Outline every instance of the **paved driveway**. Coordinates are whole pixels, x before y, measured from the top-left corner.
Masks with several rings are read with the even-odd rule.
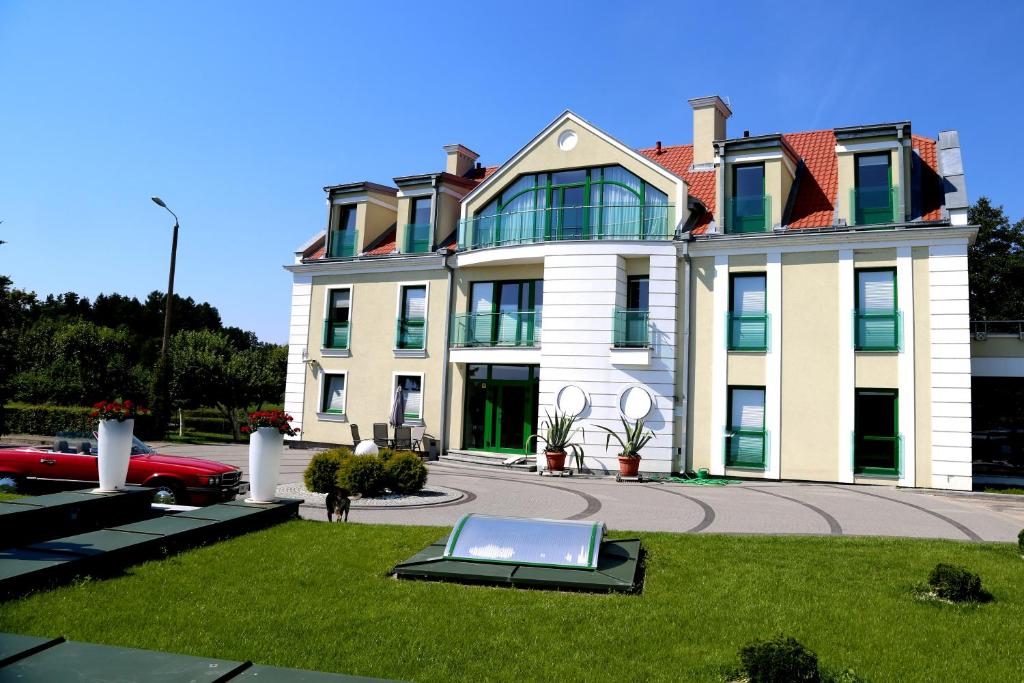
[[[465,497],[451,504],[410,509],[392,508],[352,510],[350,522],[451,526],[465,512],[572,519],[598,519],[613,529],[686,532],[869,535],[946,538],[960,540],[1014,541],[1024,524],[1024,497],[954,494],[871,486],[785,482],[752,482],[716,487],[663,484],[616,483],[613,479],[550,478],[528,473],[442,462],[430,464],[430,483],[463,491]],[[159,450],[171,454],[194,455],[220,460],[247,469],[247,446],[204,446],[170,445]],[[311,451],[286,450],[281,469],[281,483],[300,482]],[[301,513],[307,518],[325,519],[325,510],[304,506]]]

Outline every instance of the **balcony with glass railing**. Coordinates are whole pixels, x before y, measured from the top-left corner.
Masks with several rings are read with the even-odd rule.
[[[861,226],[881,224],[889,224],[899,222],[898,211],[898,187],[862,187],[850,189],[851,223],[855,226]]]
[[[769,339],[769,317],[768,313],[754,314],[737,314],[731,312],[727,314],[728,350],[735,351],[767,351]]]
[[[351,258],[357,255],[358,235],[358,230],[334,230],[329,234],[328,255],[329,258]]]
[[[349,321],[335,322],[326,319],[323,328],[323,348],[328,349],[349,349]]]
[[[879,311],[855,309],[853,313],[854,341],[855,351],[900,351],[902,347],[902,311]]]
[[[406,224],[404,233],[405,237],[402,249],[403,253],[413,254],[418,253],[427,253],[431,251],[431,226],[428,222],[423,224]]]
[[[726,233],[737,234],[770,231],[772,225],[771,220],[771,195],[755,195],[751,196],[731,197],[726,199]]]
[[[724,436],[725,463],[727,467],[740,468],[765,469],[768,435],[767,430],[741,429],[726,429]]]
[[[667,205],[573,206],[524,210],[479,216],[460,221],[458,233],[458,249],[462,251],[483,248],[572,240],[671,240],[674,235],[674,206]]]
[[[650,335],[649,314],[647,310],[617,308],[614,312],[613,327],[613,348],[648,348],[650,344]]]
[[[395,348],[403,350],[421,350],[425,349],[425,319],[419,319],[409,318],[407,319],[397,319],[396,324]]]
[[[521,347],[534,347],[540,345],[541,333],[541,311],[504,311],[498,312],[460,314],[455,316],[452,341],[453,348]]]

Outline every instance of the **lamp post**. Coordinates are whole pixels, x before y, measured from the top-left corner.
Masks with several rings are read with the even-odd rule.
[[[179,225],[178,217],[165,203],[160,197],[154,196],[150,198],[155,204],[168,211],[174,218],[172,243],[168,282],[166,294],[164,324],[161,351],[154,383],[153,411],[159,436],[163,436],[169,417],[169,385],[167,355],[171,326],[173,292]]]

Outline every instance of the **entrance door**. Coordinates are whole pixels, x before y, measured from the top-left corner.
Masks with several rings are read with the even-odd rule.
[[[464,448],[485,451],[518,454],[527,452],[527,439],[536,431],[536,418],[538,387],[536,366],[470,366],[464,417]],[[504,377],[522,375],[522,379],[505,379]]]
[[[502,383],[493,387],[494,404],[493,409],[491,441],[493,449],[500,452],[521,453],[526,452],[526,442],[530,434],[531,421],[526,418],[532,411],[532,398],[527,384],[513,383]]]

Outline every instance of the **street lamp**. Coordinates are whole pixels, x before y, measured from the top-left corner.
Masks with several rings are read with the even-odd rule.
[[[162,437],[169,418],[169,385],[167,355],[171,326],[173,292],[179,225],[178,217],[165,203],[160,197],[154,196],[150,199],[160,207],[165,209],[174,217],[175,221],[173,232],[168,284],[166,295],[164,325],[160,358],[157,367],[157,371],[155,379],[153,412],[156,419],[156,427]]]

